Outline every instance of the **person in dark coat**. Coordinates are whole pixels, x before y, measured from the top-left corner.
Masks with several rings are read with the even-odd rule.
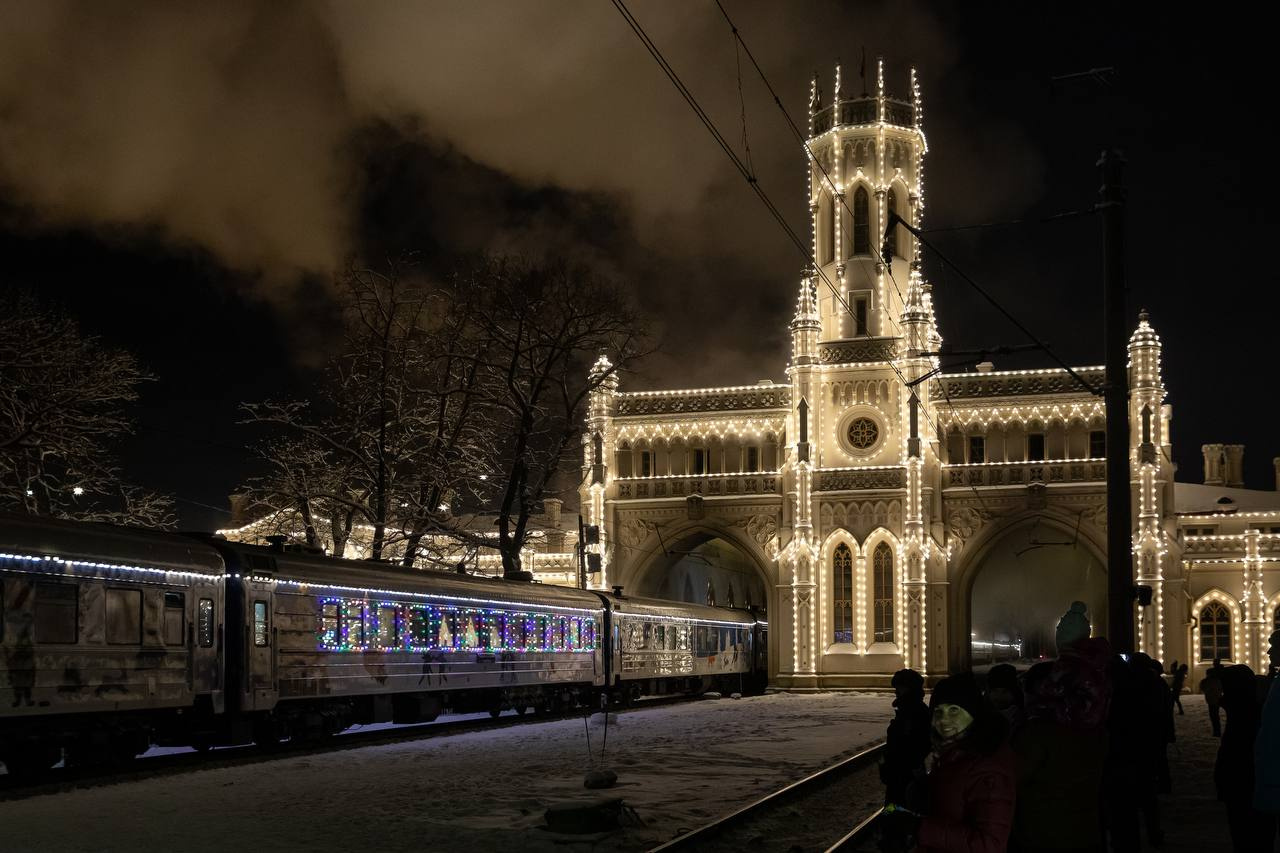
[[[1159,848],[1165,842],[1160,820],[1158,794],[1171,792],[1171,781],[1166,747],[1174,740],[1171,691],[1163,679],[1161,665],[1144,653],[1138,652],[1130,656],[1129,663],[1136,682],[1141,719],[1138,772],[1137,780],[1140,811],[1144,820],[1147,839],[1151,846]]]
[[[1255,781],[1254,796],[1254,809],[1280,823],[1280,680],[1275,671],[1280,665],[1280,630],[1271,634],[1268,654],[1270,663],[1269,687],[1261,713],[1260,725],[1254,746]]]
[[[895,673],[891,681],[897,695],[894,702],[895,714],[888,726],[884,758],[880,766],[880,779],[886,785],[885,802],[905,805],[908,785],[918,776],[924,776],[925,762],[931,750],[931,713],[924,701],[924,683],[921,675],[910,668]]]
[[[1224,667],[1220,677],[1223,689],[1221,705],[1228,715],[1214,768],[1214,778],[1218,799],[1225,804],[1233,848],[1238,853],[1270,853],[1275,835],[1275,816],[1256,810],[1254,803],[1255,783],[1254,747],[1260,724],[1256,682],[1253,671],[1247,665]]]
[[[927,807],[914,829],[918,853],[1005,853],[1013,820],[1016,792],[1015,759],[1005,740],[1007,724],[985,701],[971,672],[941,680],[931,697],[934,762],[927,779]]]
[[[1188,674],[1188,666],[1184,664],[1179,665],[1175,660],[1171,669],[1172,679],[1171,688],[1170,686],[1173,701],[1176,706],[1179,715],[1184,715],[1184,710],[1180,698],[1185,686],[1186,679]]]
[[[1019,684],[1017,670],[1012,664],[1003,663],[992,667],[987,676],[987,698],[992,707],[1003,716],[1009,724],[1012,732],[1020,725],[1024,717],[1024,701],[1023,692]]]
[[[1024,676],[1027,720],[1013,733],[1011,744],[1017,758],[1018,785],[1014,826],[1009,848],[1014,853],[1066,853],[1070,851],[1093,853],[1101,849],[1103,839],[1099,796],[1108,749],[1108,737],[1103,718],[1089,712],[1109,703],[1110,687],[1105,675],[1111,652],[1104,639],[1092,638],[1076,641],[1067,651],[1069,662],[1047,661],[1034,665]],[[1081,663],[1093,671],[1093,677],[1077,678]],[[1071,698],[1080,690],[1093,694],[1090,699]]]
[[[1206,672],[1201,681],[1200,687],[1205,697],[1208,708],[1213,737],[1221,737],[1220,704],[1223,692],[1221,676],[1224,669],[1219,658],[1215,657],[1210,668]]]

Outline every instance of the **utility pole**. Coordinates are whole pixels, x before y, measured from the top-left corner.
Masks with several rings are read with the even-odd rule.
[[[1133,605],[1135,598],[1132,547],[1131,491],[1127,361],[1126,306],[1123,255],[1123,214],[1125,201],[1121,174],[1124,161],[1118,151],[1108,149],[1103,151],[1097,164],[1102,174],[1101,200],[1098,205],[1103,221],[1105,385],[1107,500],[1108,639],[1116,652],[1131,653],[1134,644]]]
[[[587,589],[586,552],[586,543],[584,526],[581,513],[578,516],[578,537],[576,550],[578,561],[578,589]]]

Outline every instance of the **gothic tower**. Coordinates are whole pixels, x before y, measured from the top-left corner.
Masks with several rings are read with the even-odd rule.
[[[918,245],[906,229],[899,227],[885,234],[890,211],[913,224],[918,224],[923,206],[923,160],[927,147],[923,131],[919,88],[913,68],[908,99],[891,97],[886,91],[883,60],[877,60],[874,80],[868,81],[864,72],[857,80],[845,80],[841,67],[836,67],[833,95],[826,99],[816,78],[812,81],[809,111],[808,174],[814,261],[818,268],[823,341],[902,336],[899,323],[911,270],[919,267]]]
[[[926,441],[910,441],[912,389],[922,398],[927,419],[927,388],[914,382],[934,370],[940,344],[928,288],[920,274],[918,243],[902,225],[887,230],[891,212],[918,227],[923,206],[922,161],[927,148],[921,125],[921,99],[914,69],[909,76],[909,99],[894,98],[887,93],[883,61],[877,61],[874,78],[846,81],[837,66],[832,97],[825,98],[816,79],[812,82],[806,148],[814,262],[803,278],[792,324],[791,398],[782,526],[790,535],[779,559],[781,610],[777,627],[792,639],[791,658],[780,661],[779,672],[792,687],[800,689],[861,672],[890,671],[906,664],[926,670],[924,592],[929,565],[939,561],[928,539],[923,479],[937,471],[936,443],[921,420],[919,433]]]

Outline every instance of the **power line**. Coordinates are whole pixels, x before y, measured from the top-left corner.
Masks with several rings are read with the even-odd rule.
[[[622,0],[611,0],[635,34],[712,136],[780,226],[805,260],[806,264],[824,281],[836,299],[847,312],[851,312],[848,302],[817,263],[810,246],[806,246],[795,233],[749,169],[743,163],[669,63]],[[780,99],[747,46],[729,20],[736,39],[740,43],[795,133],[800,133],[783,106]],[[908,381],[896,365],[890,360],[885,363],[905,386]],[[939,429],[926,412],[920,412],[935,432]],[[889,268],[890,279],[902,300],[901,291]],[[812,152],[805,140],[805,147],[812,158]]]

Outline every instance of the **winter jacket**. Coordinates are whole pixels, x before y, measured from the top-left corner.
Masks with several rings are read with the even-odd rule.
[[[1084,729],[1071,727],[1050,719],[1032,719],[1024,723],[1013,735],[1012,746],[1017,756],[1017,797],[1011,849],[1045,851],[1100,847],[1099,791],[1107,755],[1108,740],[1105,728]]]
[[[886,801],[904,805],[908,786],[916,775],[924,773],[925,761],[931,751],[931,714],[927,705],[917,698],[895,701],[895,716],[888,726],[884,759],[880,769],[881,780],[886,786]]]
[[[1272,681],[1262,712],[1261,724],[1254,743],[1255,784],[1254,795],[1254,809],[1266,813],[1280,813],[1280,676],[1276,676]]]
[[[1015,757],[1008,745],[1002,745],[990,754],[973,753],[962,745],[940,754],[928,779],[929,806],[927,815],[921,820],[917,835],[917,853],[1005,853],[1013,822],[1016,792]]]

